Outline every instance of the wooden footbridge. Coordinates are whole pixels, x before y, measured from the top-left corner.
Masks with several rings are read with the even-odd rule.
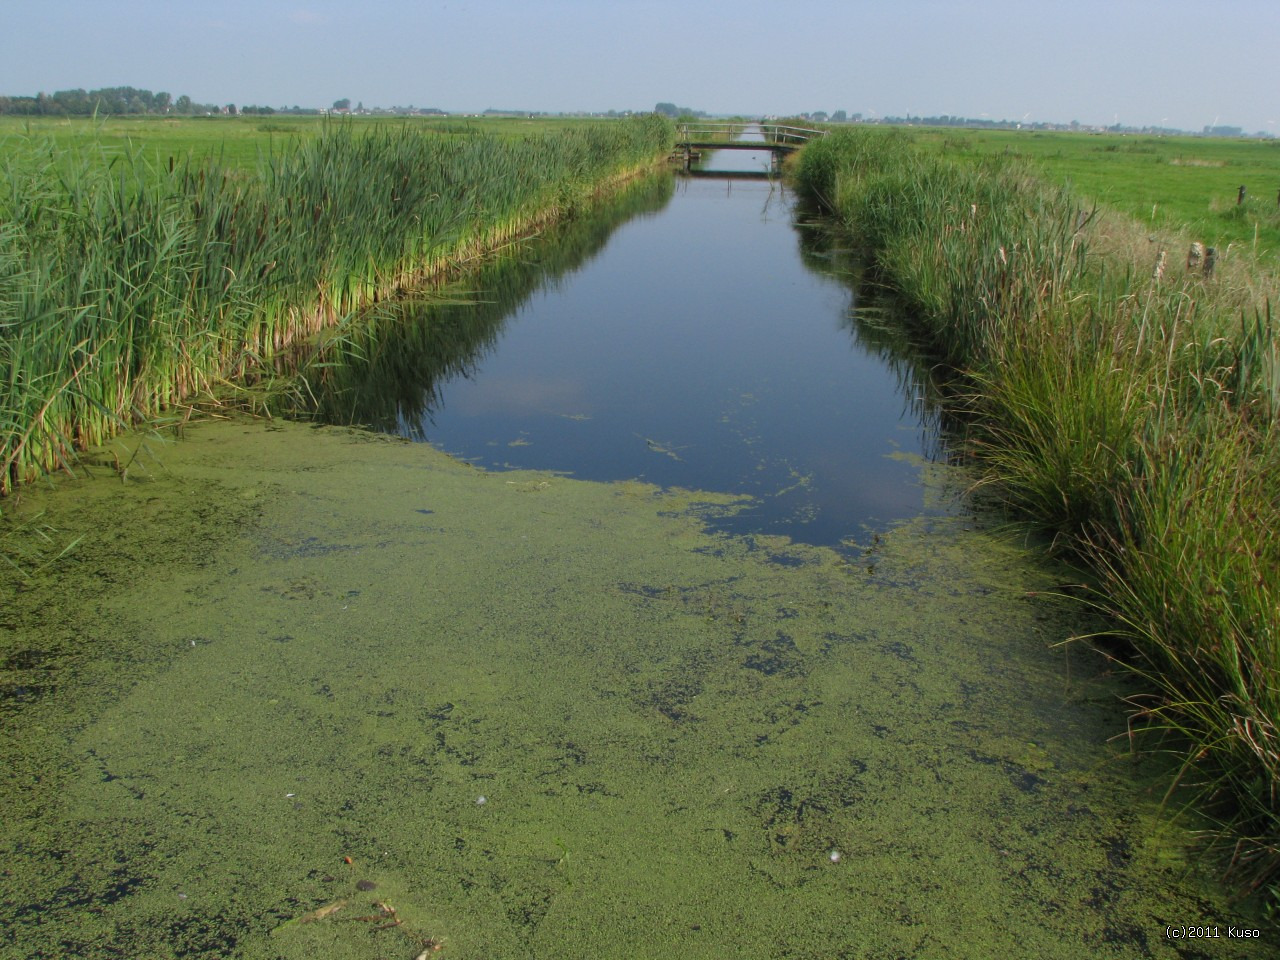
[[[772,166],[776,169],[784,156],[801,147],[811,139],[824,136],[827,131],[779,124],[731,122],[709,122],[678,124],[673,161],[680,162],[685,170],[689,170],[692,163],[700,159],[703,151],[724,150],[747,150],[759,152],[768,151],[772,153]]]

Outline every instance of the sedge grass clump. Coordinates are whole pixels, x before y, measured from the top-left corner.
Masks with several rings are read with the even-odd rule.
[[[966,405],[973,428],[971,445],[985,464],[986,483],[998,486],[1007,501],[1069,539],[1076,531],[1110,512],[1109,496],[1132,453],[1132,445],[1147,402],[1145,383],[1124,371],[1126,342],[1113,336],[1097,318],[1085,316],[1076,326],[1061,322],[1010,331],[996,342],[991,363],[971,376],[972,390]],[[1080,332],[1103,341],[1083,350],[1077,340]]]
[[[1131,645],[1128,663],[1147,679],[1148,692],[1132,701],[1150,738],[1181,757],[1181,780],[1199,789],[1235,838],[1233,864],[1236,874],[1251,890],[1274,880],[1280,867],[1276,838],[1280,833],[1280,618],[1280,550],[1272,533],[1280,522],[1280,459],[1274,429],[1254,435],[1236,428],[1235,414],[1224,408],[1173,441],[1168,435],[1143,438],[1116,522],[1092,535],[1091,552],[1101,573],[1103,603]]]

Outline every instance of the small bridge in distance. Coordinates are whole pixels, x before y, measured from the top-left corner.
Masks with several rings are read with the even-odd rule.
[[[707,121],[678,125],[676,143],[672,159],[681,163],[685,170],[689,170],[692,163],[700,158],[703,151],[723,150],[771,151],[775,171],[784,156],[801,147],[811,139],[825,136],[827,131],[781,124]],[[758,134],[761,139],[737,139],[743,134]]]

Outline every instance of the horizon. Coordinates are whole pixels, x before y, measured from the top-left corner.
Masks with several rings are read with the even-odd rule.
[[[841,110],[867,118],[957,116],[977,121],[1173,129],[1197,133],[1208,127],[1239,127],[1247,134],[1280,134],[1280,70],[1269,47],[1280,32],[1280,6],[1256,0],[1227,0],[1212,6],[1180,0],[1081,0],[1065,9],[998,0],[977,6],[940,0],[903,0],[895,4],[746,0],[730,7],[707,0],[624,0],[608,6],[565,0],[519,5],[510,0],[416,3],[405,0],[370,0],[357,11],[336,0],[219,0],[191,9],[158,0],[125,0],[109,5],[84,0],[50,0],[7,12],[9,28],[0,40],[0,96],[124,86],[190,96],[194,102],[325,108],[342,98],[380,108],[412,105],[458,113],[511,110],[566,114],[648,110],[665,101],[719,116],[788,116]]]
[[[328,106],[316,104],[282,104],[276,107],[264,102],[222,103],[217,98],[207,103],[165,90],[172,103],[167,111],[111,111],[111,104],[94,106],[92,115],[100,118],[205,117],[220,112],[234,116],[311,116],[347,115],[485,118],[620,118],[662,112],[672,104],[661,102],[653,108],[629,108],[594,111],[488,107],[482,110],[460,110],[410,104],[349,104],[349,97]],[[789,115],[763,114],[759,112],[713,113],[682,105],[680,114],[665,113],[673,119],[686,115],[711,122],[731,120],[752,123],[797,120],[829,124],[856,123],[1008,129],[1051,129],[1061,131],[1137,133],[1274,139],[1276,134],[1226,125],[1194,130],[1155,126],[1095,125],[1053,120],[1022,121],[1009,118],[981,118],[946,115],[868,117],[856,111],[844,117],[832,117],[824,111],[803,112]],[[0,93],[0,100],[35,99],[39,96],[54,98],[71,93],[89,96],[129,91],[151,98],[159,92],[132,84],[112,87],[68,88],[31,94]],[[33,114],[14,111],[6,115],[26,117],[88,117],[92,114],[80,111]],[[191,99],[189,112],[176,106],[172,102]],[[0,117],[7,114],[0,103]]]

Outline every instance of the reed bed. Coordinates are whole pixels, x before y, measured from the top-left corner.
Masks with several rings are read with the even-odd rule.
[[[350,124],[336,124],[286,154],[264,158],[254,173],[201,158],[157,166],[139,152],[122,157],[94,144],[74,149],[31,138],[10,138],[0,154],[0,494],[74,462],[76,454],[132,424],[160,418],[196,398],[265,374],[289,347],[368,305],[569,212],[607,181],[652,165],[668,153],[675,136],[670,122],[651,116],[522,138],[446,137],[406,126],[357,133]]]
[[[1248,890],[1267,888],[1274,900],[1280,868],[1280,566],[1280,469],[1276,414],[1280,409],[1280,353],[1270,307],[1276,280],[1238,264],[1209,278],[1165,257],[1169,270],[1151,269],[1157,249],[1137,225],[1081,205],[1069,192],[1050,187],[1016,163],[995,161],[964,165],[918,151],[903,135],[848,130],[807,146],[795,168],[800,185],[839,216],[872,256],[878,276],[912,307],[924,334],[957,374],[950,401],[963,414],[985,482],[1016,509],[1053,530],[1057,547],[1094,572],[1091,602],[1108,612],[1117,628],[1105,649],[1147,678],[1146,692],[1132,701],[1148,746],[1180,757],[1178,783],[1197,787],[1202,809],[1217,817],[1232,845],[1231,872]]]

